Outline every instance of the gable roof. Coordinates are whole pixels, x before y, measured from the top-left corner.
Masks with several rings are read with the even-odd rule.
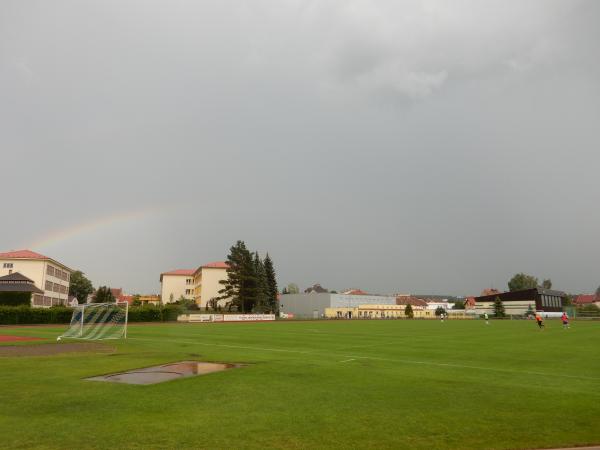
[[[575,304],[581,305],[582,304],[588,304],[596,302],[596,298],[595,294],[582,294],[577,296],[573,302]]]
[[[410,297],[404,296],[398,296],[396,299],[396,304],[399,305],[407,305],[425,307],[428,305],[426,301],[415,297],[409,296]]]
[[[36,259],[45,260],[50,258],[41,254],[31,251],[32,250],[22,249],[24,250],[19,250],[0,253],[0,259]]]
[[[15,273],[10,274],[0,277],[0,283],[29,283],[34,284],[34,281],[18,272],[13,272]]]
[[[26,249],[22,250],[13,250],[6,252],[0,253],[0,259],[14,259],[37,260],[45,260],[50,261],[54,263],[71,272],[75,271],[64,264],[54,259],[36,252]]]
[[[45,292],[36,287],[33,281],[27,277],[17,272],[1,277],[0,278],[0,292],[28,292],[40,294]]]

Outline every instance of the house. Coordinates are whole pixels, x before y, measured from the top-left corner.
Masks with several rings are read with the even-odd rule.
[[[326,293],[282,294],[280,298],[280,311],[284,314],[292,314],[296,317],[301,318],[321,318],[326,316],[326,311],[337,316],[337,311],[342,311],[346,314],[350,314],[350,318],[357,317],[352,315],[357,307],[363,307],[367,305],[396,305],[396,296],[338,294],[326,292]]]
[[[177,269],[166,272],[164,272],[160,275],[161,291],[161,297],[164,303],[171,303],[177,301],[182,297],[188,300],[194,300],[194,284],[193,280],[195,269]]]
[[[10,275],[17,272],[33,282],[34,286],[41,292],[32,292],[31,303],[32,307],[48,307],[68,304],[68,295],[70,283],[70,277],[73,270],[57,260],[27,249],[0,253],[0,276]]]
[[[406,296],[396,296],[396,305],[403,305],[405,306],[410,304],[414,311],[415,310],[422,310],[427,309],[428,305],[426,301],[412,296]]]
[[[600,296],[599,296],[595,294],[579,294],[573,301],[573,305],[578,306],[595,305],[600,307]]]
[[[200,307],[205,307],[211,300],[220,296],[219,291],[224,288],[220,281],[224,281],[228,279],[227,270],[230,266],[223,261],[217,261],[202,265],[193,273],[194,291],[194,302]],[[221,304],[227,301],[222,299]]]
[[[36,287],[34,281],[18,272],[16,272],[0,277],[0,305],[6,305],[15,306],[21,304],[31,304],[31,296],[34,294],[39,295],[43,295],[44,292],[40,289]]]
[[[170,303],[175,302],[182,298],[189,300],[194,300],[199,307],[205,307],[210,300],[219,296],[219,291],[224,287],[220,282],[227,279],[227,274],[228,264],[223,261],[216,261],[202,265],[196,269],[178,269],[162,273],[160,276],[161,290],[161,298],[163,303]]]

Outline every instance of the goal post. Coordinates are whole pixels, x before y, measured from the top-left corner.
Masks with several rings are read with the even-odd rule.
[[[90,340],[113,339],[127,338],[128,310],[129,303],[125,302],[118,302],[116,303],[95,303],[78,305],[74,309],[69,327],[57,340],[64,338],[85,339]]]

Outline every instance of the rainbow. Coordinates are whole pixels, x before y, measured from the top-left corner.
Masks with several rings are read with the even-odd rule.
[[[154,206],[133,210],[116,212],[109,215],[78,223],[59,230],[54,230],[44,235],[29,243],[28,248],[35,249],[39,249],[57,244],[68,240],[80,235],[83,235],[101,229],[110,227],[121,223],[125,223],[140,220],[149,216],[155,215],[165,211],[176,205],[171,205],[167,206]]]

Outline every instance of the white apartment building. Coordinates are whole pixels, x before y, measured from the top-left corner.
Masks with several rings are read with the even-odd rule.
[[[161,299],[163,303],[169,303],[177,301],[182,297],[189,300],[194,300],[199,307],[206,307],[207,302],[213,298],[218,297],[218,291],[223,288],[219,281],[227,279],[227,271],[228,266],[223,260],[202,265],[196,269],[179,269],[165,272],[160,275],[161,289]]]
[[[43,291],[43,294],[32,294],[32,306],[37,307],[46,307],[68,304],[68,296],[70,281],[70,277],[73,270],[61,263],[51,258],[29,250],[19,250],[0,253],[0,277],[14,273],[19,273],[27,277],[33,281],[36,287]]]
[[[193,275],[195,271],[194,269],[178,269],[167,272],[165,272],[160,275],[161,290],[161,299],[163,303],[171,303],[177,301],[182,297],[188,300],[194,300],[194,292]]]

